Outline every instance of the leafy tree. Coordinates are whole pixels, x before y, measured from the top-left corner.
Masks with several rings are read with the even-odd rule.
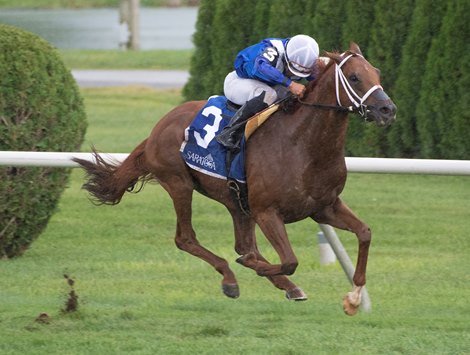
[[[439,158],[468,159],[470,152],[470,119],[468,109],[470,101],[469,91],[470,83],[470,47],[468,39],[470,35],[468,20],[463,14],[468,14],[470,10],[470,2],[455,0],[450,0],[438,35],[433,42],[427,59],[422,86],[422,91],[417,110],[417,124],[421,147],[421,155],[426,158]]]
[[[342,46],[341,50],[345,50],[349,48],[350,42],[355,42],[360,46],[361,50],[367,59],[367,52],[370,36],[371,25],[374,23],[374,6],[370,1],[364,0],[348,0],[345,4],[345,9],[344,13],[346,17],[342,23]],[[351,117],[348,130],[347,146],[346,151],[348,155],[375,155],[374,147],[377,142],[370,142],[365,145],[365,133],[369,130],[376,130],[376,128],[366,126],[362,120],[357,117]]]
[[[416,124],[416,106],[421,90],[422,79],[425,71],[425,63],[433,39],[438,33],[441,26],[441,21],[445,11],[446,2],[429,0],[417,0],[412,17],[412,23],[409,34],[404,44],[402,60],[400,65],[393,95],[393,98],[398,108],[398,113],[397,120],[392,127],[388,136],[389,148],[390,156],[415,157],[419,156],[419,146],[417,129]]]
[[[287,37],[291,37],[297,34],[303,33],[305,29],[304,20],[305,22],[305,9],[307,4],[307,0],[293,0],[289,1],[279,0],[271,1],[270,11],[269,19],[270,17],[269,26],[269,37],[278,37],[282,38]]]
[[[311,25],[312,27],[309,32],[317,41],[320,47],[328,51],[339,50],[341,49],[342,40],[342,36],[341,32],[342,28],[341,23],[344,16],[344,2],[342,1],[318,0],[315,6],[315,10]]]
[[[65,66],[56,50],[40,37],[11,26],[0,25],[0,102],[0,151],[75,151],[80,148],[86,129],[86,118],[83,103],[77,86],[70,72]],[[21,167],[0,167],[0,258],[10,258],[21,255],[41,233],[45,228],[56,207],[68,180],[70,169]]]
[[[225,77],[229,72],[233,70],[233,63],[238,52],[242,49],[251,44],[252,25],[255,18],[255,14],[253,10],[253,2],[249,0],[221,0],[217,2],[214,18],[214,27],[218,30],[213,34],[212,43],[212,54],[213,72],[211,77],[212,85],[212,94],[223,94],[223,85]]]
[[[402,55],[403,41],[407,34],[409,29],[414,4],[414,0],[399,0],[392,2],[385,0],[376,0],[374,12],[374,22],[371,31],[371,41],[369,42],[368,57],[369,61],[379,68],[382,74],[382,85],[387,93],[393,97],[394,85]],[[390,132],[390,128],[381,128],[374,126],[368,126],[364,133],[365,141],[372,145],[369,152],[377,156],[386,156],[389,149],[386,136]]]
[[[250,37],[250,43],[256,43],[265,38],[272,36],[269,32],[269,22],[270,18],[269,14],[272,1],[270,0],[257,0],[254,9],[254,20],[251,29],[252,33]]]
[[[316,34],[314,30],[314,26],[313,24],[316,7],[318,1],[316,0],[308,0],[306,4],[305,10],[304,13],[304,22],[303,33],[304,33],[311,36],[316,39],[317,38]],[[320,50],[322,50],[322,46],[320,46]]]
[[[310,35],[318,41],[321,50],[342,51],[348,48],[350,40],[358,43],[367,59],[382,71],[382,85],[398,106],[398,121],[388,129],[378,128],[373,124],[365,124],[357,117],[352,117],[348,131],[347,154],[363,156],[409,156],[443,157],[450,153],[453,157],[461,157],[468,153],[467,115],[468,99],[468,59],[468,28],[465,24],[468,2],[457,0],[434,2],[430,0],[378,0],[374,2],[363,0],[348,0],[340,2],[325,0],[300,0],[286,1],[276,0],[242,1],[228,0],[212,1],[202,0],[195,39],[196,50],[191,69],[191,78],[184,92],[193,92],[193,97],[203,98],[221,93],[225,75],[232,70],[233,60],[239,50],[266,37],[282,37],[302,33]],[[448,24],[441,26],[445,13]],[[448,7],[452,8],[454,19],[449,12]]]
[[[342,23],[342,49],[348,49],[350,42],[356,42],[360,47],[364,55],[367,57],[367,53],[370,36],[370,32],[371,26],[374,22],[374,15],[375,15],[373,2],[366,0],[346,0],[344,7],[345,18]]]
[[[209,0],[202,0],[199,7],[195,33],[193,36],[193,40],[195,47],[195,51],[191,59],[190,72],[190,77],[187,83],[183,89],[183,94],[186,100],[193,100],[204,99],[212,95],[212,87],[209,80],[213,65],[211,53],[212,49],[212,37],[216,30],[213,25],[213,20],[215,11],[214,2]]]
[[[378,0],[375,4],[375,20],[371,32],[371,40],[369,46],[368,56],[376,65],[380,67],[382,75],[382,84],[386,90],[391,92],[393,89],[399,66],[402,56],[402,51],[404,40],[409,32],[410,23],[413,10],[414,0],[399,0],[392,2],[388,0]]]

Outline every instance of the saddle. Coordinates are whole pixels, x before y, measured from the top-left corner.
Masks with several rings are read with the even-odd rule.
[[[243,128],[243,138],[240,145],[240,152],[233,154],[217,141],[216,137],[228,124],[237,110],[224,96],[214,96],[209,98],[206,104],[198,113],[185,131],[185,138],[180,148],[180,152],[185,163],[191,168],[207,175],[226,180],[232,195],[242,210],[249,215],[249,210],[247,202],[247,195],[244,153],[245,143],[253,134],[280,106],[280,101],[274,104],[256,114],[248,120]]]
[[[247,121],[247,123],[245,127],[245,139],[248,140],[253,133],[275,112],[279,109],[280,105],[279,103],[275,103],[270,106],[264,110],[258,113]]]

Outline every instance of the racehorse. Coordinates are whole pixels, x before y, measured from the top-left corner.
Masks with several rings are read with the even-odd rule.
[[[347,173],[344,152],[349,112],[356,113],[379,126],[387,126],[395,120],[396,107],[380,85],[380,73],[364,58],[357,44],[351,43],[349,50],[343,53],[324,53],[328,61],[314,82],[309,83],[303,99],[299,99],[289,111],[278,110],[247,140],[245,164],[250,214],[244,214],[230,193],[225,180],[207,175],[188,167],[180,155],[180,147],[185,139],[184,132],[206,101],[187,102],[173,109],[158,122],[147,139],[140,143],[122,163],[110,163],[94,150],[94,162],[74,158],[86,171],[88,180],[83,186],[99,203],[118,204],[125,192],[130,191],[139,183],[155,180],[167,191],[173,201],[177,220],[175,243],[181,249],[208,262],[223,276],[222,289],[225,295],[234,298],[239,297],[239,288],[235,276],[226,260],[214,254],[199,243],[192,227],[192,198],[194,190],[223,204],[228,210],[233,220],[235,237],[235,251],[240,255],[237,262],[256,271],[258,275],[267,277],[275,287],[285,291],[289,300],[305,300],[307,295],[287,277],[295,272],[298,262],[288,238],[285,225],[308,218],[318,222],[355,233],[358,240],[358,254],[352,289],[342,300],[345,313],[351,315],[356,313],[361,301],[361,290],[366,282],[366,268],[371,235],[369,227],[357,217],[339,197],[345,184]],[[281,264],[270,264],[260,253],[257,247],[255,233],[257,223],[279,256]]]

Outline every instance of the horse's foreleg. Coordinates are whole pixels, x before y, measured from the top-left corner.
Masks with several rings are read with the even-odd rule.
[[[242,215],[237,211],[230,211],[233,219],[235,235],[235,250],[241,256],[237,261],[241,264],[256,270],[256,265],[258,261],[270,264],[260,253],[256,244],[255,223],[252,218]],[[269,281],[277,288],[285,291],[287,299],[299,301],[302,300],[307,300],[307,296],[303,291],[303,290],[290,281],[288,277],[284,275],[276,275],[274,276],[266,276]],[[252,259],[252,262],[243,262],[247,259]]]
[[[254,269],[258,275],[263,276],[290,275],[294,273],[297,267],[298,262],[288,239],[286,230],[283,221],[275,212],[269,211],[256,214],[256,221],[260,227],[264,234],[278,254],[280,258],[281,264],[270,264],[263,260],[257,259],[254,253],[242,256],[238,261],[246,266]]]
[[[214,254],[199,244],[192,226],[191,218],[192,212],[192,184],[185,184],[185,181],[177,181],[173,178],[172,185],[166,184],[160,181],[162,185],[169,193],[173,201],[177,217],[177,224],[175,242],[178,248],[195,256],[200,258],[213,266],[219,273],[223,275],[222,285],[222,289],[225,295],[232,298],[239,298],[239,288],[234,274],[230,268],[226,260]]]
[[[366,271],[369,247],[371,242],[371,229],[357,217],[355,215],[347,205],[338,198],[331,210],[327,211],[324,216],[325,218],[320,221],[321,223],[325,223],[337,228],[350,231],[356,234],[358,241],[358,254],[356,267],[353,279],[354,286],[353,291],[347,294],[343,300],[345,312],[350,315],[354,315],[356,313],[361,301],[360,292],[366,281]]]

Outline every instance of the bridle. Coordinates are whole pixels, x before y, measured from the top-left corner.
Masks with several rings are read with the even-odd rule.
[[[373,85],[362,97],[357,94],[351,86],[341,68],[351,57],[358,56],[363,57],[359,54],[351,53],[344,58],[340,63],[335,65],[335,89],[337,105],[330,105],[314,103],[308,103],[300,99],[297,100],[304,105],[327,109],[331,109],[344,112],[357,113],[362,117],[367,120],[368,107],[364,103],[371,94],[378,89],[384,90],[381,85]],[[340,99],[340,84],[353,105],[349,106],[343,106]]]

